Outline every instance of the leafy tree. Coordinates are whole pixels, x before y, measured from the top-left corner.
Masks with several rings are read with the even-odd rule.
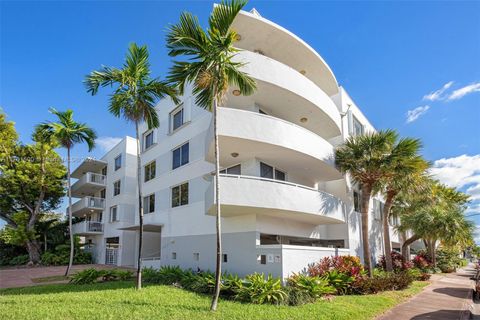
[[[138,200],[139,234],[136,287],[141,290],[141,260],[143,236],[143,205],[142,201],[140,147],[140,137],[139,126],[142,122],[146,122],[149,130],[155,128],[159,128],[159,120],[155,105],[158,100],[168,96],[177,104],[176,90],[170,85],[165,82],[150,77],[149,53],[146,46],[139,47],[134,42],[129,48],[124,65],[121,69],[110,67],[103,67],[101,71],[93,71],[85,78],[85,84],[88,92],[93,95],[97,94],[99,87],[116,86],[115,90],[111,96],[109,106],[109,111],[116,117],[122,117],[135,124],[135,128],[137,144],[137,178]]]
[[[84,123],[78,123],[73,118],[73,112],[70,108],[66,112],[61,112],[51,107],[50,112],[54,115],[58,117],[58,122],[47,122],[40,124],[36,127],[36,133],[39,138],[45,139],[56,145],[59,145],[67,150],[67,180],[69,204],[68,210],[68,214],[70,241],[70,256],[69,263],[64,276],[68,275],[73,263],[74,253],[74,240],[72,222],[72,214],[71,173],[71,150],[76,144],[84,142],[88,145],[88,150],[91,151],[95,145],[96,134],[94,130],[89,127]]]
[[[390,210],[394,200],[398,193],[405,189],[408,192],[420,192],[421,190],[418,181],[428,167],[428,163],[418,154],[421,147],[421,143],[419,139],[405,138],[398,141],[393,145],[391,153],[387,160],[385,173],[380,180],[381,189],[385,197],[385,203],[382,214],[383,227],[386,270],[393,271],[393,266],[391,253],[391,244],[389,226]]]
[[[256,88],[255,81],[240,69],[244,63],[234,62],[233,58],[238,51],[234,46],[237,36],[236,32],[230,28],[239,11],[244,7],[246,1],[231,0],[227,2],[223,1],[213,9],[208,21],[208,30],[203,30],[199,23],[198,18],[187,12],[181,14],[179,23],[170,27],[167,37],[167,47],[171,57],[183,56],[189,59],[182,61],[175,61],[168,78],[173,83],[179,88],[180,95],[184,93],[185,86],[189,83],[193,83],[193,93],[196,97],[196,104],[213,113],[214,140],[215,150],[215,172],[216,212],[216,244],[217,248],[216,261],[216,283],[211,306],[212,311],[216,311],[220,289],[221,267],[221,201],[218,178],[220,169],[219,156],[219,147],[217,129],[217,109],[225,100],[229,86],[237,86],[242,95],[251,95]]]
[[[372,267],[369,243],[369,232],[368,228],[369,218],[369,203],[373,193],[380,188],[380,181],[386,174],[392,151],[392,147],[398,139],[397,133],[391,130],[386,130],[378,132],[368,133],[364,135],[349,137],[344,144],[337,148],[335,152],[335,162],[340,171],[344,173],[348,173],[353,182],[360,185],[361,197],[362,244],[363,248],[364,262],[368,270],[369,275],[372,276]]]
[[[5,228],[11,241],[25,246],[28,252],[30,263],[36,264],[40,262],[40,247],[35,230],[36,224],[41,214],[58,208],[64,193],[64,182],[66,171],[59,156],[53,149],[53,145],[37,139],[30,145],[19,144],[15,130],[12,122],[7,122],[5,116],[0,115],[0,148],[1,152],[0,167],[0,216],[7,224]]]

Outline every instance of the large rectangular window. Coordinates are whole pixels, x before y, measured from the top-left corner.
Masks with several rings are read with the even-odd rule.
[[[266,178],[284,181],[286,181],[286,173],[273,167],[262,162],[260,164],[260,173],[261,177]]]
[[[154,133],[155,132],[151,131],[144,134],[144,149],[142,150],[146,150],[150,148],[154,143]]]
[[[109,221],[112,222],[114,222],[119,221],[118,216],[118,210],[117,206],[114,206],[110,207],[110,217]]]
[[[181,106],[180,106],[170,113],[170,131],[172,132],[176,130],[182,126],[185,122],[184,121],[184,108]]]
[[[119,195],[121,191],[121,181],[119,180],[117,181],[115,181],[113,187],[114,187],[113,190],[113,196]]]
[[[174,187],[172,187],[172,207],[176,207],[184,205],[187,205],[189,201],[189,189],[188,182]]]
[[[354,207],[354,211],[359,212],[361,212],[361,193],[357,191],[354,191],[353,193]]]
[[[364,128],[363,126],[355,116],[351,116],[353,117],[352,122],[353,125],[352,132],[354,136],[359,136],[364,134]]]
[[[382,219],[383,203],[378,200],[374,199],[373,201],[374,217],[375,220],[381,221]]]
[[[144,181],[146,182],[155,178],[156,172],[156,161],[154,161],[144,166]]]
[[[116,171],[121,168],[122,164],[122,156],[121,154],[117,156],[114,161],[114,165],[115,171]]]
[[[151,213],[155,211],[155,194],[152,194],[145,197],[144,198],[144,204],[143,202],[144,207],[144,211],[146,214]]]
[[[172,169],[175,169],[188,163],[189,161],[189,144],[188,142],[183,145],[177,148],[172,151]]]
[[[222,170],[219,172],[222,174],[228,174],[237,175],[241,175],[241,165],[239,164]]]

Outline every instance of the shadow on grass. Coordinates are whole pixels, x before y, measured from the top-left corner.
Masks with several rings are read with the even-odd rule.
[[[110,282],[107,282],[91,284],[79,285],[67,283],[63,284],[48,284],[36,286],[32,286],[16,288],[9,288],[0,290],[0,295],[3,296],[26,295],[38,295],[47,294],[66,293],[73,292],[77,293],[82,292],[96,291],[135,288],[134,281],[114,281]]]

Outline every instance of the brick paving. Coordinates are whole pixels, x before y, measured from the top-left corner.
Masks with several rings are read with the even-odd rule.
[[[425,320],[429,319],[442,320],[457,320],[470,319],[474,308],[472,297],[473,281],[469,279],[475,274],[472,264],[464,269],[459,269],[457,273],[442,275],[432,275],[432,283],[419,294],[415,296],[406,302],[394,307],[383,315],[377,318],[377,320]]]
[[[32,279],[56,276],[63,276],[66,270],[66,266],[56,266],[52,267],[31,267],[9,268],[0,269],[0,288],[7,288],[20,287],[58,283],[63,283],[67,282],[66,280],[62,281],[57,281],[38,283],[33,282]],[[76,272],[87,268],[106,269],[116,268],[116,267],[104,265],[88,265],[74,265],[71,270],[70,275]]]

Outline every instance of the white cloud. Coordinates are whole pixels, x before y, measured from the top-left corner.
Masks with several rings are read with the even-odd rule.
[[[480,90],[480,82],[476,82],[464,87],[455,90],[448,96],[447,100],[455,100],[460,99],[466,95],[475,92],[479,92]]]
[[[112,148],[123,139],[119,137],[113,137],[103,136],[105,137],[100,137],[96,139],[96,143],[104,152],[108,151]]]
[[[467,210],[467,214],[480,213],[480,154],[471,156],[465,155],[449,158],[444,158],[434,161],[432,168],[430,169],[430,173],[442,182],[452,187],[459,189],[461,189],[470,196],[471,202]]]
[[[439,89],[424,96],[423,99],[424,100],[432,101],[441,100],[445,98],[446,97],[442,96],[444,92],[452,86],[454,82],[452,81],[451,81],[441,86],[443,87]]]
[[[406,122],[409,123],[416,121],[419,117],[423,115],[429,110],[430,106],[426,105],[424,106],[420,106],[412,110],[408,110],[406,115],[407,117],[407,118]]]

